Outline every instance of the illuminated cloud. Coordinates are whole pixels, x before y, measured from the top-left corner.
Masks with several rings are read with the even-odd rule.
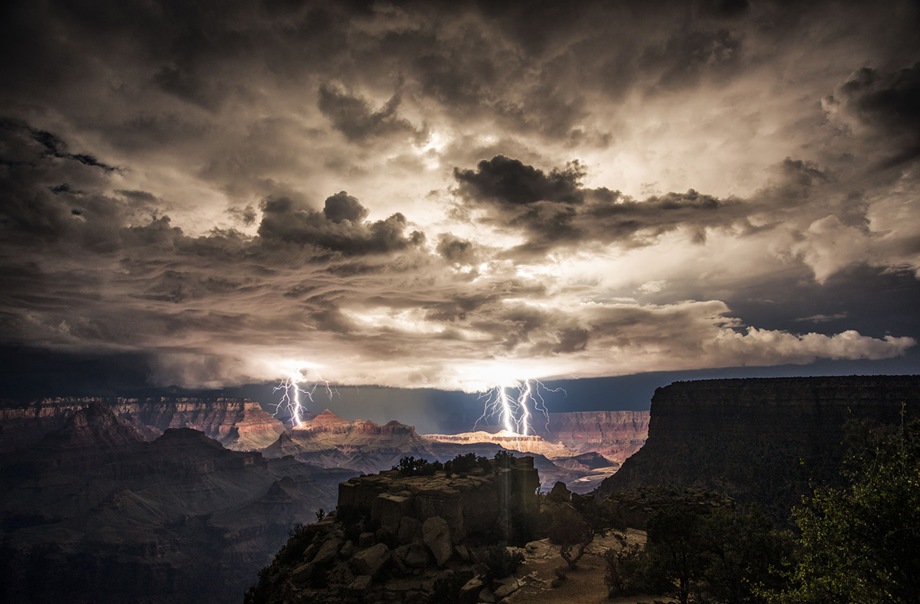
[[[6,65],[0,132],[0,277],[0,345],[80,355],[119,354],[141,362],[151,383],[214,386],[284,378],[295,361],[313,364],[335,383],[478,390],[508,379],[599,376],[694,368],[916,358],[920,321],[914,309],[920,275],[920,133],[915,3],[810,3],[804,7],[772,2],[630,3],[372,3],[270,2],[213,5],[17,3],[0,26],[0,42]]]

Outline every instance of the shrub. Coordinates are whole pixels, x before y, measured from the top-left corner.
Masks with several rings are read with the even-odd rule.
[[[524,557],[522,553],[518,551],[509,551],[508,548],[502,545],[489,545],[481,548],[476,551],[477,560],[487,567],[486,575],[489,580],[501,579],[513,575],[517,568],[524,562]]]

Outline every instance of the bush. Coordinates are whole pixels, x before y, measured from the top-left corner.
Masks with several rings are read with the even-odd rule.
[[[521,552],[516,551],[512,552],[506,547],[502,545],[491,545],[480,548],[476,552],[476,559],[487,567],[486,575],[488,580],[495,580],[504,578],[514,574],[517,569],[523,562],[525,558]]]
[[[515,458],[513,454],[503,450],[498,450],[495,455],[493,460],[495,469],[502,468],[509,468],[513,466]]]
[[[422,458],[417,459],[413,456],[401,458],[398,464],[391,469],[396,470],[403,476],[430,476],[443,467],[439,462],[432,463]]]
[[[649,586],[649,561],[648,556],[644,549],[637,544],[624,544],[620,550],[608,549],[604,555],[606,564],[604,580],[608,590],[608,597],[612,598],[617,597],[634,595],[658,591],[657,586]]]
[[[897,428],[870,428],[863,425],[851,436],[859,440],[851,452],[843,474],[850,484],[843,488],[826,487],[817,489],[793,515],[801,534],[798,541],[799,561],[790,576],[791,584],[784,592],[772,594],[771,602],[786,604],[830,602],[877,604],[920,602],[920,422],[905,423],[902,410],[902,424]]]

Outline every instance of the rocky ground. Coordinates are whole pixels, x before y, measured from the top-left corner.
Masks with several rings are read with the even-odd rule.
[[[662,599],[645,596],[611,600],[607,598],[607,590],[604,583],[605,561],[603,555],[608,549],[621,547],[613,536],[596,537],[574,570],[567,571],[565,579],[554,588],[553,583],[556,576],[555,569],[567,566],[559,553],[559,548],[545,539],[528,543],[523,550],[525,561],[514,575],[519,588],[502,601],[509,603],[527,604],[531,603],[558,604],[577,602],[581,604],[600,603],[632,604]],[[645,532],[630,529],[627,533],[627,542],[632,543],[645,543]]]

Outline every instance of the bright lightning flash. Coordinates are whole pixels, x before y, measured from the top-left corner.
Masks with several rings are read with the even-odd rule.
[[[497,416],[504,430],[511,433],[527,436],[532,432],[531,420],[532,416],[531,408],[543,415],[548,427],[549,417],[543,394],[545,392],[566,392],[560,388],[549,388],[537,379],[526,379],[521,381],[515,381],[509,386],[496,386],[480,395],[479,399],[484,401],[484,411],[474,424],[474,428],[483,420]],[[509,390],[514,391],[509,395]]]
[[[290,375],[274,388],[274,392],[281,392],[280,400],[275,406],[275,416],[282,412],[291,417],[292,427],[297,428],[301,427],[303,422],[304,398],[314,404],[314,395],[318,388],[323,388],[330,399],[335,395],[335,388],[327,381],[318,376],[310,378],[307,374],[307,369],[299,368],[290,371]]]

